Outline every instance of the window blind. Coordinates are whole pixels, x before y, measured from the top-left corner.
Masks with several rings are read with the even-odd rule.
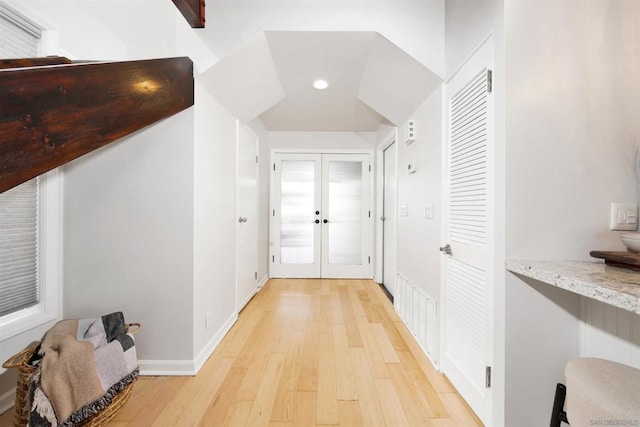
[[[0,194],[0,317],[39,303],[39,216],[39,179],[37,178]],[[0,4],[0,58],[21,58],[38,56],[41,34],[40,29],[5,5]]]
[[[37,304],[39,300],[38,271],[38,249],[39,243],[38,228],[38,177],[12,189],[0,194],[0,316]]]
[[[4,5],[0,4],[0,58],[25,58],[38,56],[41,36],[41,30],[24,18]]]

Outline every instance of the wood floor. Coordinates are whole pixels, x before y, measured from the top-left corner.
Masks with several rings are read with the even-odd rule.
[[[240,314],[239,319],[196,377],[140,377],[127,404],[116,416],[112,426],[311,426],[320,425],[357,426],[400,426],[469,427],[482,425],[443,375],[437,373],[393,310],[392,305],[375,283],[368,280],[297,280],[280,279],[269,281]]]

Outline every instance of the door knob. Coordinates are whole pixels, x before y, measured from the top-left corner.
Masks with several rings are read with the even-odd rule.
[[[325,224],[332,222],[326,219],[324,219],[323,222]]]
[[[316,210],[315,213],[315,215],[319,215],[320,213],[320,211]]]
[[[440,251],[448,255],[451,255],[452,253],[451,246],[448,244],[447,244],[444,246],[439,248]]]
[[[316,224],[319,224],[321,222],[319,221],[321,220],[318,219],[314,220],[315,225]]]
[[[247,218],[245,217],[240,217],[238,220],[239,223],[243,223],[247,222]]]

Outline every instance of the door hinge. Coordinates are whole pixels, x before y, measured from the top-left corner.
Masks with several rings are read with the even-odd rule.
[[[369,255],[368,259],[368,263],[371,264],[371,258]]]
[[[272,262],[275,262],[275,257],[276,256],[272,255]]]
[[[273,209],[272,217],[273,215],[275,218],[275,209]]]
[[[256,164],[260,163],[259,162],[259,156],[256,155]]]
[[[368,213],[368,217],[371,218],[371,212],[369,209]]]
[[[277,170],[276,169],[276,166],[274,162],[273,167],[273,171]]]
[[[485,384],[486,388],[491,388],[491,366],[486,366],[485,379]]]
[[[371,172],[372,168],[371,170],[371,165],[368,165],[368,171]]]
[[[254,272],[254,277],[256,281],[258,278],[258,273],[256,272]]]
[[[492,70],[487,70],[487,93],[492,93]]]

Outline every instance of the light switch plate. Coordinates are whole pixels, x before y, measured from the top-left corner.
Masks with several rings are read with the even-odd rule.
[[[424,205],[425,219],[429,219],[429,220],[433,219],[434,213],[434,208],[433,203],[429,203]]]
[[[610,216],[610,230],[629,231],[634,231],[638,229],[638,203],[611,203]]]

